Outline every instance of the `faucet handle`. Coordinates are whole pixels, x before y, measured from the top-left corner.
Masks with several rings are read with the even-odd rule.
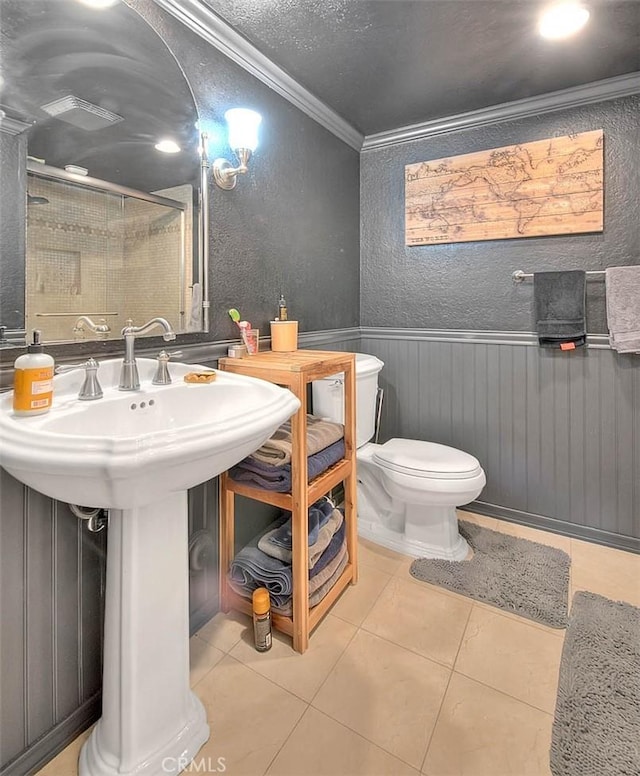
[[[84,401],[96,400],[102,398],[103,392],[97,377],[97,374],[100,364],[92,357],[83,363],[62,365],[55,368],[55,373],[62,373],[81,368],[85,368],[85,378],[78,395],[78,399]]]
[[[183,351],[173,351],[170,353],[164,350],[161,350],[157,357],[157,369],[154,377],[151,382],[156,385],[166,385],[171,383],[171,378],[168,367],[169,360],[174,356],[181,356]]]

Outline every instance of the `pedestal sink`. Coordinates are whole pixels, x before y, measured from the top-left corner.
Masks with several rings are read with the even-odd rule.
[[[81,370],[54,377],[54,406],[48,414],[29,418],[12,415],[12,393],[0,400],[0,464],[19,481],[53,498],[77,505],[109,508],[102,716],[82,750],[79,769],[81,776],[153,776],[179,773],[210,736],[203,706],[189,688],[188,613],[187,489],[214,477],[259,447],[300,405],[290,391],[258,379],[217,371],[215,382],[200,384],[184,383],[185,373],[206,368],[171,363],[172,384],[160,386],[150,384],[157,362],[140,358],[138,362],[142,388],[128,393],[117,390],[121,359],[102,362],[99,374],[105,397],[85,403],[76,399],[84,376]]]

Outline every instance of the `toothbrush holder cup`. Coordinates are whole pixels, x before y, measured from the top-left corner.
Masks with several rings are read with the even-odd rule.
[[[242,339],[245,346],[246,346],[248,355],[253,355],[259,353],[259,329],[248,328],[242,330]]]

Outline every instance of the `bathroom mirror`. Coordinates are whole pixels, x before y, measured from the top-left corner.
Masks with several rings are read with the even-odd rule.
[[[105,338],[118,338],[127,318],[139,325],[156,315],[167,318],[176,332],[202,331],[200,239],[201,225],[198,116],[191,89],[178,63],[159,35],[131,8],[120,0],[104,8],[85,0],[0,0],[2,35],[2,77],[0,91],[2,161],[14,174],[3,176],[1,269],[3,289],[0,322],[3,344],[20,344],[15,335],[41,328],[44,342],[69,342],[97,337],[85,326],[73,328],[81,314],[110,329]]]

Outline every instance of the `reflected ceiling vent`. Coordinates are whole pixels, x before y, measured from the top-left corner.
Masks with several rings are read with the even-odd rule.
[[[122,121],[124,117],[72,95],[69,95],[41,106],[41,109],[51,116],[66,122],[78,128],[88,131],[98,130]]]

